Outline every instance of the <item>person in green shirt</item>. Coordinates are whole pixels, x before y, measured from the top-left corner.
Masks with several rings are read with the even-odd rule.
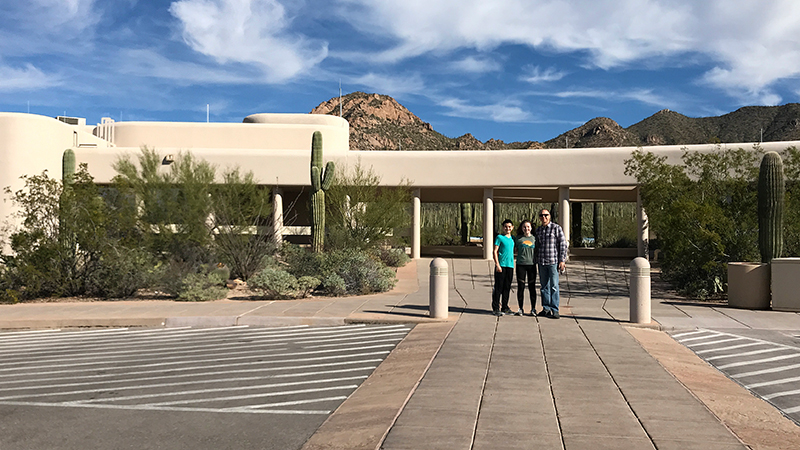
[[[495,240],[493,254],[495,265],[495,281],[494,288],[492,292],[492,306],[493,314],[498,317],[507,314],[513,314],[508,305],[509,301],[511,285],[513,280],[514,264],[514,249],[515,241],[511,234],[514,229],[512,221],[506,218],[503,223],[503,233],[498,235]],[[500,308],[500,298],[502,294],[502,311]]]
[[[524,296],[526,283],[530,294],[531,310],[532,317],[536,314],[535,308],[536,302],[535,283],[537,271],[534,257],[535,243],[535,239],[532,233],[532,223],[528,220],[523,220],[520,224],[518,228],[516,240],[516,275],[518,287],[517,290],[517,296],[519,308],[515,315],[522,316],[524,313]]]

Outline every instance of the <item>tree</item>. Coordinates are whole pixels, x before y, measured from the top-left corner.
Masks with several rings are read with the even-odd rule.
[[[380,177],[370,168],[364,168],[359,163],[349,171],[343,170],[337,171],[332,185],[326,195],[326,213],[328,217],[326,248],[331,250],[351,248],[366,249],[375,249],[384,245],[400,243],[397,233],[405,230],[410,226],[411,218],[409,208],[412,196],[410,183],[404,182],[395,187],[380,187]]]
[[[723,293],[727,278],[727,261],[751,261],[757,258],[756,178],[762,150],[756,147],[751,150],[717,150],[710,153],[684,152],[681,164],[673,165],[666,162],[665,158],[638,148],[626,162],[625,173],[637,179],[643,204],[664,255],[661,258],[662,276],[686,294],[703,298]]]

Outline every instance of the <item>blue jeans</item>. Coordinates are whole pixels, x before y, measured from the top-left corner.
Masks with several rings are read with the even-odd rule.
[[[559,307],[560,296],[559,291],[559,276],[557,264],[547,265],[538,264],[541,289],[541,301],[543,309],[553,312],[559,312]]]

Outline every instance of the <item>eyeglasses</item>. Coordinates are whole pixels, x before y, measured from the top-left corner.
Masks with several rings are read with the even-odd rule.
[[[547,214],[540,214],[540,217],[548,217],[551,215]]]

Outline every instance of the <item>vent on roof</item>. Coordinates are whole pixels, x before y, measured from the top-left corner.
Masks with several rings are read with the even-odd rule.
[[[86,119],[84,118],[71,117],[63,116],[57,116],[56,119],[67,124],[72,125],[76,125],[85,126],[86,124]]]

